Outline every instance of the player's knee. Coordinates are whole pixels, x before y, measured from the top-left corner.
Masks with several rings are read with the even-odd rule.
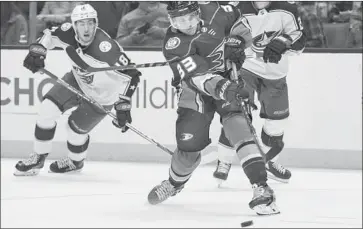
[[[86,156],[86,152],[88,148],[90,140],[90,136],[87,134],[81,134],[77,133],[70,127],[68,122],[66,126],[67,130],[67,146],[70,153],[70,159],[78,161],[83,160]]]
[[[267,146],[271,147],[278,146],[282,148],[283,146],[283,138],[285,127],[286,127],[287,119],[278,120],[274,120],[266,119],[265,123],[262,129],[261,135],[261,139],[263,143]]]
[[[59,109],[58,106],[48,99],[45,99],[41,104],[37,115],[37,119],[36,123],[39,128],[47,129],[51,129],[55,127],[56,126],[56,122],[62,113]]]

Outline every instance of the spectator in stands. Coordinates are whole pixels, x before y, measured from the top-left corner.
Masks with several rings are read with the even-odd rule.
[[[159,2],[139,2],[139,6],[134,10],[126,14],[121,20],[119,25],[116,39],[121,46],[146,46],[161,47],[163,39],[170,24],[168,18],[166,7],[166,5]]]
[[[306,33],[307,42],[306,43],[306,47],[322,48],[326,48],[327,46],[326,36],[325,35],[323,25],[321,21],[318,17],[316,13],[316,11],[315,2],[308,1],[300,2],[299,7],[298,7],[305,33]]]
[[[348,45],[347,43],[348,48],[362,48],[362,31],[363,33],[362,26],[362,2],[353,2],[353,7],[352,11],[350,15],[350,22],[348,40]]]
[[[99,28],[100,28],[107,32],[111,37],[111,38],[115,39],[117,34],[117,28],[122,17],[132,10],[131,5],[132,7],[132,2],[120,1],[89,1],[88,3],[94,7],[94,8],[98,13]]]
[[[352,9],[353,2],[351,1],[345,1],[343,2],[335,2],[334,1],[333,6],[328,13],[329,23],[345,23],[349,22],[350,18],[350,14]]]
[[[20,10],[16,5],[15,2],[5,2],[1,1],[1,45],[24,45],[28,44],[29,36],[28,23],[25,17]]]
[[[83,2],[75,1],[46,1],[41,12],[37,17],[38,21],[37,28],[37,34],[47,28],[61,25],[61,24],[66,22],[70,22],[70,15],[75,6],[82,3]]]

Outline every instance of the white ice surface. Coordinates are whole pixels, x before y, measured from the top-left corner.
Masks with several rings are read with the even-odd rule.
[[[1,159],[1,227],[96,227],[101,228],[118,227],[145,227],[149,228],[176,227],[240,228],[240,223],[249,220],[255,221],[251,227],[265,228],[318,227],[334,227],[338,228],[362,227],[362,171],[332,170],[292,169],[292,178],[290,184],[282,184],[271,181],[270,184],[277,194],[277,203],[281,211],[280,215],[263,217],[255,215],[248,207],[248,203],[251,199],[252,193],[249,183],[240,167],[234,166],[231,170],[229,180],[225,183],[223,188],[217,188],[216,181],[212,178],[213,166],[203,166],[197,169],[184,190],[176,196],[157,206],[152,206],[147,203],[148,192],[156,185],[168,177],[168,164],[119,163],[115,162],[93,162],[87,161],[81,174],[52,174],[48,173],[49,160],[43,170],[37,177],[13,177],[15,161],[10,159]]]

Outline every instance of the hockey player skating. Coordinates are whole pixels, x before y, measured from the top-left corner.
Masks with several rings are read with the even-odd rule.
[[[16,164],[14,175],[20,176],[29,175],[37,175],[44,166],[45,159],[52,150],[52,142],[56,130],[58,118],[66,111],[72,108],[77,107],[71,114],[66,125],[67,135],[68,156],[50,164],[50,171],[56,173],[62,173],[81,170],[83,168],[90,139],[89,132],[107,115],[101,109],[77,96],[61,85],[56,84],[44,97],[39,110],[35,127],[33,151],[28,159],[20,161]],[[76,6],[72,12],[71,17],[72,23],[66,23],[57,28],[44,31],[44,35],[35,43],[30,45],[29,52],[24,61],[24,66],[35,74],[45,66],[44,62],[48,49],[59,47],[64,49],[68,46],[74,47],[82,59],[93,67],[104,67],[116,65],[129,65],[130,61],[117,42],[110,38],[108,34],[98,28],[98,21],[97,12],[88,4]],[[107,110],[111,110],[113,106],[116,111],[117,120],[113,120],[113,124],[124,132],[127,131],[126,122],[131,123],[130,100],[133,93],[138,84],[141,73],[137,70],[114,71],[91,73],[85,72],[72,62],[72,70],[64,75],[63,80],[99,103]]]
[[[225,71],[225,59],[235,62],[240,68],[244,59],[244,51],[246,43],[251,41],[251,35],[249,29],[241,18],[238,10],[231,6],[220,6],[215,2],[206,3],[188,2],[168,2],[168,12],[172,26],[168,30],[164,40],[163,53],[171,68],[174,76],[172,85],[180,87],[176,126],[176,134],[177,148],[172,157],[169,172],[169,178],[152,189],[147,197],[150,204],[158,204],[175,195],[182,190],[201,160],[201,151],[210,144],[209,129],[215,113],[219,114],[227,137],[234,147],[241,158],[248,158],[250,163],[244,164],[243,169],[253,187],[253,197],[249,204],[250,208],[255,210],[257,214],[274,214],[279,213],[275,203],[275,196],[273,191],[267,184],[267,175],[265,165],[251,134],[245,118],[241,113],[241,99],[247,99],[249,94],[244,87],[243,83],[237,84],[228,79],[230,73]],[[231,36],[236,32],[241,36]]]
[[[287,183],[291,176],[291,172],[276,161],[284,146],[283,137],[285,128],[289,115],[288,87],[286,81],[288,70],[288,56],[291,54],[297,54],[301,53],[305,46],[305,37],[296,5],[288,2],[281,2],[258,1],[254,2],[232,2],[247,19],[252,29],[253,42],[251,47],[246,50],[246,59],[240,72],[240,74],[251,89],[252,93],[257,92],[258,99],[261,105],[260,115],[265,121],[261,133],[262,146],[265,148],[266,158],[266,167],[269,178],[282,182]],[[225,136],[222,130],[218,146],[218,159],[217,167],[213,174],[214,177],[218,179],[220,183],[227,179],[235,153]]]

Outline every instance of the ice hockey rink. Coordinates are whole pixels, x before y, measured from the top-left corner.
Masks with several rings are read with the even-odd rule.
[[[272,181],[270,183],[277,195],[277,203],[281,211],[281,215],[269,216],[258,216],[247,207],[252,195],[251,188],[240,167],[236,166],[232,167],[229,179],[222,188],[218,188],[215,181],[211,176],[215,166],[205,165],[198,168],[184,190],[176,196],[157,206],[147,204],[147,193],[157,184],[168,177],[168,164],[160,164],[105,162],[87,161],[82,172],[75,174],[54,174],[48,173],[49,160],[43,170],[37,177],[14,177],[12,173],[16,160],[1,158],[1,228],[16,227],[78,227],[119,228],[123,227],[134,228],[138,227],[157,228],[167,227],[172,228],[180,227],[209,228],[239,228],[242,221],[253,220],[254,224],[249,227],[262,228],[289,228],[293,227],[336,228],[362,228],[362,170],[325,170],[292,168],[293,175],[289,184],[283,184]]]

